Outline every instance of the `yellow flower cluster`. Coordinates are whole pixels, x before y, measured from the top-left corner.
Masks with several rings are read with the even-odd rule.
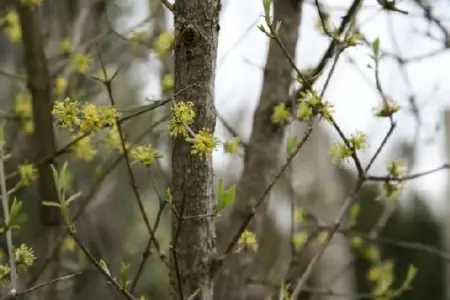
[[[72,70],[83,74],[86,73],[90,65],[91,59],[89,56],[83,53],[75,53],[71,59],[71,61],[70,65]]]
[[[111,127],[116,123],[116,119],[121,115],[113,106],[104,106],[100,107],[90,103],[86,103],[82,107],[79,102],[71,100],[70,98],[67,98],[62,101],[56,102],[53,108],[52,113],[56,119],[60,127],[65,128],[72,132],[77,129],[82,133],[94,133],[105,127]]]
[[[138,162],[146,166],[150,166],[154,161],[155,159],[164,157],[163,156],[163,155],[158,152],[152,145],[143,146],[139,145],[131,149],[130,155],[132,159],[136,162]]]
[[[349,146],[343,143],[337,143],[332,146],[330,150],[330,154],[332,155],[332,160],[334,164],[339,163],[348,158],[352,156],[356,150],[361,150],[367,148],[368,146],[367,136],[361,132],[357,131],[356,133],[352,134],[349,140]]]
[[[248,249],[254,251],[255,253],[258,249],[258,244],[257,239],[255,234],[247,230],[245,230],[241,235],[237,244],[245,249]]]
[[[193,139],[187,139],[188,141],[192,143],[191,152],[191,154],[198,155],[201,157],[210,157],[212,153],[212,152],[216,147],[218,145],[218,141],[214,136],[209,129],[203,128],[196,134],[195,135]]]
[[[394,178],[394,180],[388,180],[381,185],[381,194],[378,199],[385,198],[391,200],[398,198],[402,187],[402,183],[399,179],[406,175],[406,169],[404,163],[400,161],[390,161],[387,167],[388,177],[390,178]]]
[[[37,179],[38,175],[38,172],[34,165],[25,163],[18,166],[18,169],[20,177],[20,183],[24,185],[28,185]]]
[[[297,111],[297,118],[302,121],[308,120],[312,117],[316,115],[317,113],[321,115],[325,120],[331,120],[331,115],[333,111],[333,105],[327,101],[322,101],[321,97],[316,92],[312,90],[308,90],[306,93],[302,93],[299,105]]]
[[[164,55],[171,49],[174,42],[174,33],[172,32],[162,32],[157,38],[153,46],[153,50],[159,55]]]
[[[71,148],[75,156],[79,158],[88,162],[92,161],[97,153],[97,151],[94,146],[92,142],[93,135],[92,134],[82,137],[84,135],[80,133],[78,135],[73,138],[75,139],[79,139]]]
[[[182,101],[174,104],[171,108],[172,116],[169,122],[170,136],[176,137],[180,135],[184,137],[188,137],[188,130],[187,126],[191,125],[195,117],[195,113],[193,109],[193,102],[189,101],[185,102],[186,101]]]
[[[10,40],[12,42],[17,43],[21,41],[22,40],[22,36],[19,16],[16,10],[8,9],[7,8],[6,14],[4,18],[0,19],[0,27],[3,27],[7,36]]]

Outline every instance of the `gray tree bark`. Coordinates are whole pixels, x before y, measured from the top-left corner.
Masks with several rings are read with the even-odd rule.
[[[175,62],[175,101],[190,101],[194,102],[195,119],[191,127],[194,132],[207,128],[214,132],[216,116],[213,104],[214,83],[218,40],[218,22],[220,6],[219,0],[177,0],[174,5],[175,23],[175,44],[174,48]],[[210,266],[215,257],[216,252],[214,219],[206,217],[183,219],[173,215],[172,220],[172,249],[170,275],[171,291],[171,299],[186,299],[194,293],[198,293],[194,299],[213,299],[213,283],[210,273]],[[183,217],[213,214],[214,207],[212,160],[199,157],[190,153],[192,146],[181,137],[176,137],[173,142],[172,165],[172,184],[173,206],[177,213]],[[182,92],[190,85],[194,86]]]

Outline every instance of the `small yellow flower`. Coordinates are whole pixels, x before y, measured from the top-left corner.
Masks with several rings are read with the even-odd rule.
[[[273,108],[272,116],[271,117],[271,121],[273,124],[277,124],[281,125],[286,124],[290,117],[290,110],[287,108],[285,103],[280,103]]]
[[[88,162],[92,161],[95,156],[97,153],[97,151],[94,147],[92,143],[92,137],[93,136],[89,135],[87,136],[82,138],[76,143],[71,147],[71,149],[74,153],[75,156],[79,158]]]
[[[167,91],[173,89],[174,85],[174,78],[173,74],[165,74],[163,77],[162,81],[162,85],[163,91]]]
[[[10,283],[10,267],[7,265],[0,265],[0,285],[6,285]]]
[[[308,234],[305,232],[297,232],[293,234],[292,238],[292,242],[295,248],[298,249],[303,246],[307,242],[308,238]]]
[[[364,254],[365,258],[370,262],[375,263],[380,261],[381,257],[380,251],[378,247],[375,245],[370,245],[365,249]]]
[[[334,112],[334,107],[330,102],[326,101],[324,101],[321,108],[319,109],[320,115],[321,113],[322,118],[328,121],[331,121],[331,117],[333,112]]]
[[[68,237],[65,237],[61,245],[61,250],[63,253],[66,252],[74,252],[76,248],[76,243],[74,239],[70,236],[66,236]]]
[[[335,164],[341,163],[344,160],[350,158],[353,153],[354,152],[345,145],[346,144],[340,143],[335,143],[330,149],[330,153],[332,156],[332,162]]]
[[[68,56],[72,54],[73,50],[73,47],[72,42],[70,38],[66,38],[61,41],[59,46],[61,51],[64,56]]]
[[[3,23],[6,34],[10,40],[14,43],[20,42],[22,39],[22,35],[19,17],[18,13],[14,10],[8,9],[5,18],[3,19]]]
[[[352,236],[351,243],[352,247],[356,249],[361,249],[362,245],[363,247],[363,243],[364,243],[362,238],[358,236],[354,236],[353,238]]]
[[[199,133],[195,134],[194,138],[193,139],[189,139],[187,140],[193,144],[191,148],[191,154],[198,155],[201,157],[208,157],[210,156],[212,152],[218,144],[218,142],[209,129],[203,128]]]
[[[71,68],[72,70],[83,74],[86,73],[89,67],[91,59],[90,58],[90,57],[85,54],[81,53],[76,53],[71,59]]]
[[[305,101],[303,101],[299,103],[297,110],[297,118],[302,121],[304,121],[308,120],[312,117],[313,113],[313,108]]]
[[[360,150],[365,148],[368,146],[368,142],[367,137],[366,135],[359,131],[355,132],[357,133],[352,134],[350,138],[350,142],[354,149],[356,150]]]
[[[257,239],[255,234],[247,230],[245,230],[241,235],[238,241],[238,245],[246,249],[252,250],[252,251],[256,252],[258,249],[258,244]]]
[[[186,101],[182,101],[174,104],[171,108],[172,116],[169,122],[170,135],[176,137],[180,135],[187,137],[188,135],[188,131],[185,125],[191,125],[195,117],[195,113],[193,109],[193,102],[189,101],[185,102]]]
[[[305,219],[304,214],[304,210],[301,208],[296,208],[294,212],[294,222],[295,224],[299,224],[303,222],[304,222]]]
[[[404,162],[400,161],[390,161],[388,165],[387,170],[390,176],[398,178],[402,177],[406,175],[406,171]]]
[[[146,166],[150,166],[154,161],[157,158],[162,158],[163,156],[151,145],[143,146],[139,145],[131,149],[130,155],[135,161],[140,163]]]
[[[61,76],[57,76],[54,83],[54,88],[55,94],[59,96],[63,94],[64,93],[67,86],[67,81]]]
[[[131,41],[131,45],[133,50],[137,50],[139,47],[147,42],[149,37],[148,32],[145,30],[141,30],[133,33],[130,40]]]
[[[25,91],[21,91],[16,95],[14,103],[14,111],[19,119],[23,130],[27,133],[34,133],[34,124],[32,116],[32,105],[31,96],[29,92]]]
[[[167,53],[172,47],[174,40],[174,36],[173,32],[162,32],[158,37],[155,42],[153,46],[153,50],[159,55],[163,55]]]
[[[240,140],[238,137],[235,137],[230,140],[223,143],[223,147],[225,152],[229,154],[236,154],[239,148]]]
[[[34,165],[25,163],[18,166],[18,170],[20,175],[20,180],[21,184],[26,185],[28,185],[37,179],[38,175],[38,172]]]
[[[56,119],[60,127],[68,129],[72,133],[76,124],[77,126],[80,122],[79,117],[80,110],[78,101],[74,101],[67,97],[63,101],[59,101],[54,104],[53,108],[51,113]]]
[[[105,146],[107,148],[112,148],[118,150],[121,154],[123,151],[123,149],[121,141],[120,133],[117,126],[113,126],[108,132],[104,140]]]
[[[96,132],[103,128],[108,126],[110,127],[115,125],[118,117],[121,115],[114,107],[110,106],[103,106],[99,107],[87,102],[83,107],[82,112],[83,117],[80,119],[79,124],[80,131],[85,133],[92,132]]]
[[[390,117],[394,114],[400,110],[400,107],[396,102],[392,101],[387,101],[386,103],[382,103],[384,104],[379,108],[375,108],[375,115],[378,117],[383,118]]]
[[[15,257],[17,266],[21,269],[24,270],[28,268],[32,265],[36,258],[34,254],[34,252],[31,248],[24,244],[21,244],[19,248],[15,250]]]

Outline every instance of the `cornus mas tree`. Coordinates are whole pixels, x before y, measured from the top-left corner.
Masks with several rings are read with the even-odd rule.
[[[259,32],[270,41],[261,94],[254,114],[250,139],[244,143],[228,124],[233,137],[220,139],[215,132],[217,118],[222,121],[214,104],[214,96],[220,13],[223,5],[219,0],[201,0],[151,1],[151,16],[138,25],[154,22],[151,30],[133,27],[124,34],[114,29],[107,8],[116,7],[105,1],[73,1],[11,0],[0,4],[0,26],[11,45],[20,48],[20,63],[15,73],[0,70],[0,74],[18,82],[11,111],[12,116],[0,128],[0,178],[3,219],[0,232],[5,238],[3,260],[0,264],[0,279],[6,299],[29,295],[39,299],[81,298],[110,299],[111,295],[125,299],[302,299],[314,296],[394,299],[412,288],[418,270],[412,263],[401,278],[395,278],[395,261],[383,256],[377,243],[379,233],[392,212],[387,209],[368,234],[355,231],[361,207],[356,197],[367,182],[379,183],[381,200],[396,201],[406,181],[444,169],[447,165],[421,173],[411,173],[411,166],[395,160],[388,163],[385,176],[374,176],[371,169],[396,128],[400,105],[389,97],[380,80],[382,55],[389,55],[406,64],[405,59],[384,51],[379,38],[370,39],[359,29],[358,16],[363,8],[363,0],[350,1],[339,22],[334,22],[320,1],[263,0]],[[364,164],[361,153],[368,150],[368,137],[361,131],[345,133],[335,118],[335,108],[325,93],[342,57],[352,48],[358,52],[364,44],[370,51],[370,67],[380,101],[373,114],[390,125],[380,145],[375,145],[370,160]],[[300,195],[294,181],[296,169],[304,167],[301,157],[311,152],[335,165],[351,163],[356,173],[350,194],[340,193],[331,179],[305,197],[326,201],[320,204],[289,200],[290,233],[280,231],[269,207],[278,205],[285,189]],[[161,63],[158,74],[164,99],[134,106],[127,102],[134,85],[121,95],[120,74],[138,57],[146,57],[149,50]],[[316,27],[329,42],[318,63],[306,69],[297,65],[296,51],[305,5],[312,5],[318,17]],[[358,294],[350,276],[341,275],[344,282],[334,285],[329,274],[346,266],[350,247],[370,265],[367,276],[369,294]],[[221,147],[226,154],[243,159],[243,172],[234,185],[213,175],[212,153]],[[394,1],[378,1],[377,9],[392,14],[408,14]],[[321,141],[321,126],[329,126],[340,140],[330,146]],[[415,5],[448,36],[445,27],[421,1]],[[312,166],[324,178],[336,168]],[[15,142],[10,133],[16,124],[22,138]],[[115,180],[105,180],[114,168],[121,168]],[[31,219],[38,232],[27,228],[25,214]],[[173,17],[174,29],[166,30],[167,16]],[[314,281],[319,288],[309,286],[315,270],[321,273]],[[152,185],[153,202],[143,186]],[[19,201],[28,191],[32,196],[29,201]],[[161,171],[163,161],[170,162],[170,168]],[[31,235],[41,235],[43,242],[32,240]],[[82,161],[90,172],[79,172]],[[68,292],[58,288],[73,282]],[[90,239],[90,234],[100,231],[98,237]],[[172,172],[167,181],[161,174]],[[146,131],[135,133],[138,127],[145,127]],[[425,248],[430,252],[440,253],[438,249]],[[150,173],[151,180],[141,180]]]

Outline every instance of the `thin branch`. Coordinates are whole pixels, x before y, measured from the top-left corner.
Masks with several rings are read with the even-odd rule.
[[[17,292],[17,276],[16,263],[12,239],[12,235],[11,230],[9,227],[10,217],[9,200],[7,190],[5,174],[5,168],[4,163],[5,159],[4,146],[4,141],[0,140],[0,180],[2,200],[2,204],[4,219],[6,226],[6,241],[8,253],[10,268],[11,289],[11,293],[14,294]],[[4,126],[2,126],[1,131],[2,139],[4,138]]]

